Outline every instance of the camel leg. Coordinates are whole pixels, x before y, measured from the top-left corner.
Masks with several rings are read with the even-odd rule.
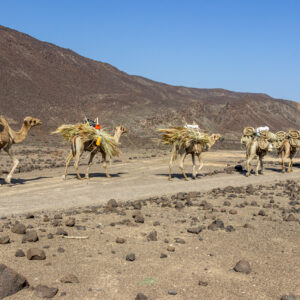
[[[13,174],[19,163],[19,160],[15,157],[13,152],[11,148],[9,147],[4,149],[8,154],[12,160],[13,162],[13,166],[10,172],[7,177],[6,176],[5,182],[9,184],[11,183],[11,178]]]
[[[285,168],[286,170],[285,165],[285,152],[283,151],[281,152],[282,158],[282,173],[285,173]]]
[[[260,167],[260,161],[261,163],[260,158],[258,155],[257,161],[257,165],[255,173],[255,176],[258,176],[258,172]]]
[[[195,161],[195,154],[194,153],[190,154],[192,155],[192,161],[193,165],[192,178],[195,179],[196,179],[197,171]]]
[[[80,143],[76,144],[76,148],[77,148],[76,150],[74,166],[77,176],[77,177],[79,180],[83,180],[84,179],[80,176],[78,168],[79,164],[80,157],[82,156],[84,149],[84,145]]]
[[[263,158],[263,156],[260,156],[259,158],[261,170],[261,173],[263,176],[264,172]]]
[[[199,173],[202,168],[204,164],[202,159],[202,155],[200,155],[202,154],[198,155],[199,164],[200,164],[198,168],[198,169],[197,173],[198,171]]]
[[[111,177],[108,172],[107,166],[106,155],[107,154],[103,153],[102,154],[103,161],[102,161],[104,169],[105,169],[105,173],[107,178],[111,178]]]
[[[71,151],[68,157],[67,157],[65,169],[65,174],[63,175],[63,179],[66,179],[67,177],[68,171],[68,167],[73,157],[74,157],[72,151]]]
[[[89,171],[93,161],[94,157],[96,153],[97,152],[91,152],[89,160],[88,165],[85,176],[86,179],[89,179]]]
[[[247,171],[246,175],[247,177],[251,175],[251,168],[250,170],[251,165],[251,161],[253,157],[251,156],[250,155],[247,159],[246,163]]]
[[[180,161],[179,168],[180,168],[185,179],[186,180],[188,180],[188,178],[184,170],[184,161],[186,157],[187,154],[186,153],[182,153],[180,156]]]
[[[171,156],[169,164],[169,173],[168,180],[171,181],[172,179],[172,168],[174,160],[175,155],[176,147],[173,147]]]

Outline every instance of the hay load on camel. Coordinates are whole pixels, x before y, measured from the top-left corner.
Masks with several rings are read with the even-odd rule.
[[[201,130],[191,128],[183,127],[172,127],[174,128],[162,129],[158,129],[158,132],[164,133],[162,135],[162,143],[165,145],[177,145],[180,147],[188,147],[192,144],[195,143],[199,143],[204,145],[206,147],[209,142],[209,135],[200,131]]]
[[[119,147],[119,143],[114,139],[115,138],[103,130],[98,130],[91,126],[87,123],[79,123],[74,125],[70,124],[66,124],[62,125],[55,130],[52,134],[58,134],[62,135],[64,139],[70,142],[76,137],[80,137],[85,143],[90,141],[92,145],[93,144],[95,148],[100,147],[103,152],[108,156],[112,158],[116,156],[119,156],[120,152]]]
[[[174,127],[166,129],[157,129],[158,132],[162,133],[162,143],[166,145],[172,145],[172,152],[170,161],[169,166],[169,175],[168,179],[171,180],[172,178],[172,164],[176,159],[179,154],[180,158],[180,168],[186,181],[188,179],[183,166],[185,158],[189,153],[192,156],[193,168],[192,178],[195,179],[197,175],[197,172],[199,172],[203,166],[203,163],[201,155],[204,152],[208,150],[213,146],[215,142],[221,138],[221,135],[217,134],[208,135],[208,134],[200,131],[198,125],[187,125],[184,127]],[[198,169],[196,168],[195,157],[198,157],[199,163]]]

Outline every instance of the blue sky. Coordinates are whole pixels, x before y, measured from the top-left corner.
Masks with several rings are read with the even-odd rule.
[[[296,0],[194,0],[122,0],[116,1],[86,0],[1,0],[0,24],[26,33],[36,38],[73,50],[86,57],[109,63],[130,74],[140,75],[154,80],[176,85],[203,88],[223,88],[236,91],[266,93],[274,97],[300,101],[300,1]]]

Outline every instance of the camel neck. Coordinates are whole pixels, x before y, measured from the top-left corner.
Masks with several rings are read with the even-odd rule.
[[[20,143],[26,138],[28,133],[30,129],[30,127],[26,126],[23,122],[23,124],[20,130],[16,132],[12,130],[11,131],[13,135],[12,137],[15,144],[16,143]]]
[[[114,135],[114,138],[116,142],[119,142],[121,136],[121,132],[117,130]]]

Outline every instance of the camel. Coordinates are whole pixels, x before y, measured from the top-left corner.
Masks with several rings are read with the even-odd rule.
[[[259,167],[261,167],[261,174],[264,174],[263,163],[263,158],[267,153],[269,148],[265,149],[259,148],[258,137],[254,136],[256,137],[247,137],[246,142],[246,156],[247,160],[246,161],[247,170],[246,177],[250,176],[250,164],[256,155],[257,157],[257,165],[255,174],[256,176],[258,175]],[[245,141],[245,137],[243,137],[241,142]]]
[[[89,171],[92,164],[94,158],[97,152],[100,152],[102,156],[102,161],[105,172],[107,178],[112,177],[108,174],[106,158],[106,154],[101,148],[96,145],[94,141],[88,141],[84,142],[80,137],[74,137],[71,141],[71,150],[66,162],[65,173],[63,176],[64,179],[66,179],[68,172],[68,167],[72,159],[75,158],[74,167],[76,171],[77,178],[81,180],[84,179],[80,175],[78,169],[79,162],[80,158],[85,151],[90,152],[90,157],[88,162],[88,166],[85,174],[85,178],[89,180]],[[120,139],[121,135],[128,132],[126,128],[122,126],[117,126],[115,129],[114,140],[118,143]]]
[[[201,170],[203,166],[202,153],[205,151],[209,150],[215,143],[217,141],[222,138],[220,134],[212,134],[212,135],[208,137],[209,141],[207,144],[204,144],[199,142],[195,142],[191,143],[188,147],[179,147],[178,144],[174,144],[172,151],[171,158],[169,164],[169,173],[168,180],[171,181],[172,179],[172,169],[173,163],[176,159],[178,154],[180,158],[180,162],[179,167],[181,170],[185,180],[189,180],[184,170],[184,161],[187,155],[191,153],[193,166],[192,178],[196,180],[197,173]],[[195,156],[198,157],[199,162],[199,166],[197,170],[197,167],[196,169]]]
[[[297,148],[291,145],[289,139],[285,139],[282,143],[282,144],[278,150],[278,155],[282,154],[281,155],[282,161],[282,173],[285,173],[286,169],[285,162],[289,157],[290,160],[288,164],[288,172],[293,172],[293,159],[295,156],[297,152]]]
[[[5,179],[6,183],[10,184],[12,176],[19,163],[19,161],[15,156],[12,149],[12,145],[20,143],[26,138],[28,133],[30,129],[41,124],[40,120],[29,116],[24,119],[22,126],[20,130],[16,132],[11,128],[6,120],[3,116],[0,116],[0,150],[3,149],[9,155],[13,162],[13,166],[10,172]]]

